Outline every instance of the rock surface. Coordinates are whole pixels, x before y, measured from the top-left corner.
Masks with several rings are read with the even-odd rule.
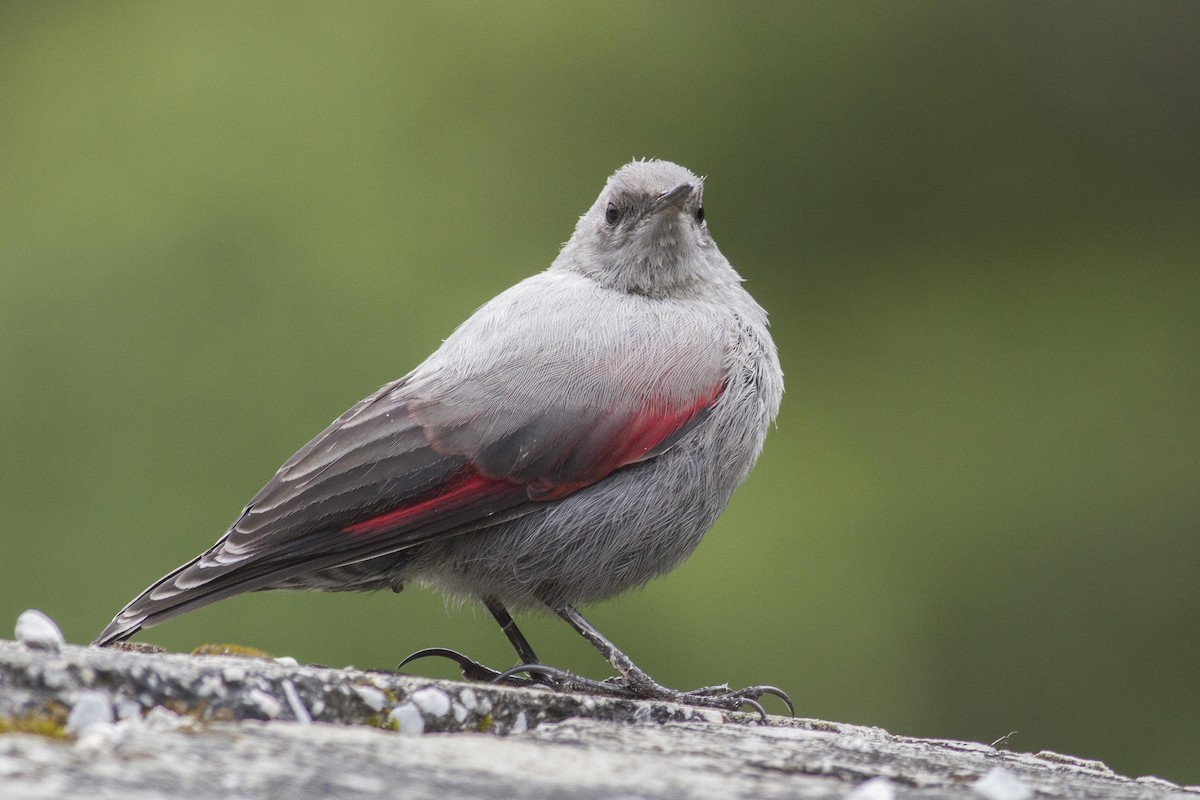
[[[753,716],[661,703],[620,700],[432,680],[393,674],[309,667],[256,658],[154,654],[64,646],[55,651],[0,640],[0,795],[7,800],[68,797],[111,798],[364,798],[396,796],[442,798],[845,798],[888,800],[892,798],[1200,798],[1200,787],[1182,788],[1160,779],[1119,777],[1101,763],[1050,753],[1018,754],[975,743],[898,737],[879,729],[773,716],[764,726]]]

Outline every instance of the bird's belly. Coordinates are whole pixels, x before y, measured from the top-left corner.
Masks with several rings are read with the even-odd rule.
[[[650,462],[633,465],[612,474],[601,482],[529,515],[475,532],[421,546],[403,576],[453,595],[477,598],[492,597],[515,609],[564,603],[581,604],[605,599],[637,586],[678,566],[694,549],[728,501],[734,487],[715,480],[693,458],[689,448],[678,448]]]

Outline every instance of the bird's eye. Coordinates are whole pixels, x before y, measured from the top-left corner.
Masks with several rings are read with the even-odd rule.
[[[697,208],[695,214],[695,218],[698,223],[703,223],[705,219],[705,212],[703,206]]]
[[[621,217],[621,211],[614,203],[610,202],[607,206],[606,213],[606,222],[610,225],[615,225]]]

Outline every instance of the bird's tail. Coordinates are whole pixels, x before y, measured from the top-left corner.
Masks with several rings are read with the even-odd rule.
[[[145,590],[123,608],[93,642],[93,646],[104,646],[127,639],[143,628],[184,612],[206,602],[201,595],[180,588],[178,580],[197,571],[201,556],[197,557],[165,576]]]
[[[93,642],[93,646],[104,646],[127,639],[140,630],[195,609],[234,595],[276,586],[300,575],[346,562],[346,556],[340,553],[328,554],[314,558],[311,553],[299,548],[295,551],[233,559],[223,552],[224,538],[217,545],[158,580],[125,606]]]

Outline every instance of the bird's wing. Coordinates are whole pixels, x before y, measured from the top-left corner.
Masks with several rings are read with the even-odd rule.
[[[124,609],[96,642],[105,643],[128,637],[138,629],[224,597],[271,586],[308,573],[391,554],[436,537],[476,530],[563,498],[622,467],[660,454],[705,419],[724,388],[724,348],[718,339],[698,340],[671,329],[681,321],[669,318],[649,322],[616,306],[603,336],[577,328],[563,345],[561,325],[579,323],[573,303],[562,301],[541,316],[516,315],[503,294],[469,320],[423,366],[358,403],[287,461],[215,546],[150,587]],[[549,335],[555,346],[530,345]]]

